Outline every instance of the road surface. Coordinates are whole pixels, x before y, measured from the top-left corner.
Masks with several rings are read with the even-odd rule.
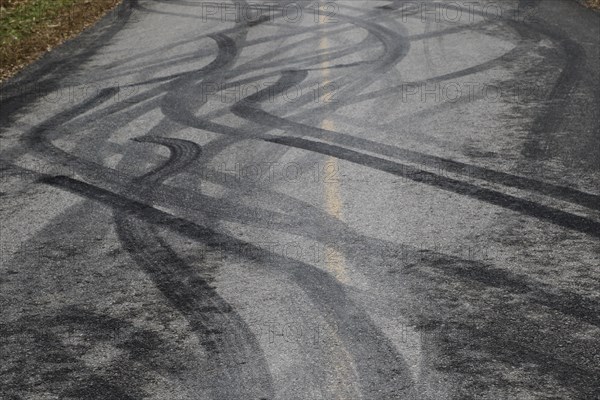
[[[204,2],[189,0],[129,0],[81,36],[57,49],[2,86],[0,330],[0,397],[10,399],[590,399],[600,398],[600,17],[570,0],[449,2],[359,1]]]

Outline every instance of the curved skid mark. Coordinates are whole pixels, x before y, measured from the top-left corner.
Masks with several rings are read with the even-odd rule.
[[[42,180],[45,183],[62,188],[95,201],[110,205],[126,215],[152,225],[166,228],[212,247],[236,254],[266,261],[259,266],[272,273],[286,273],[314,300],[314,304],[321,309],[331,324],[345,328],[337,332],[352,355],[362,355],[354,359],[360,373],[361,385],[369,398],[387,400],[391,394],[406,393],[407,399],[416,398],[412,390],[412,378],[404,361],[395,348],[371,321],[369,316],[357,307],[347,295],[338,281],[327,273],[311,265],[276,254],[244,241],[171,215],[147,205],[67,177],[59,176]],[[357,340],[362,337],[370,337],[367,341]],[[237,253],[243,248],[249,252]]]
[[[119,104],[96,111],[118,88],[108,89],[84,104],[57,115],[26,134],[27,145],[39,154],[78,167],[84,177],[108,186],[108,190],[64,177],[45,177],[43,181],[114,207],[120,237],[133,258],[148,271],[164,294],[188,319],[195,330],[207,337],[203,343],[213,354],[212,361],[219,387],[228,398],[244,397],[249,387],[235,387],[241,377],[223,365],[246,355],[256,355],[260,348],[242,320],[210,285],[210,280],[198,276],[156,232],[165,227],[200,242],[232,252],[250,244],[155,209],[152,204],[169,205],[193,213],[204,214],[209,223],[232,220],[285,231],[300,224],[306,237],[322,239],[334,231],[338,236],[336,245],[360,258],[351,244],[368,243],[375,248],[394,248],[393,244],[373,241],[357,234],[344,223],[336,222],[313,207],[272,191],[267,194],[286,206],[288,214],[244,207],[231,201],[219,200],[163,184],[166,179],[199,163],[242,140],[251,139],[334,157],[476,199],[594,236],[600,236],[600,224],[589,219],[432,173],[362,152],[408,160],[418,164],[443,166],[452,172],[549,195],[594,209],[600,209],[598,196],[566,188],[371,141],[338,132],[321,129],[265,112],[256,105],[266,99],[268,88],[233,105],[229,111],[249,122],[246,126],[235,128],[213,122],[218,113],[195,115],[207,103],[197,96],[198,86],[212,79],[229,87],[240,82],[254,82],[260,78],[281,75],[276,91],[303,82],[310,71],[322,69],[310,65],[322,61],[323,54],[302,58],[286,57],[278,62],[293,61],[307,68],[269,73],[228,83],[226,81],[266,67],[260,57],[233,68],[238,53],[251,45],[270,41],[273,36],[246,42],[246,33],[251,24],[242,23],[218,33],[193,39],[212,38],[218,45],[217,58],[200,70],[151,79],[131,86],[165,82],[158,87],[134,97],[134,101],[149,101],[130,115],[117,116],[133,120],[142,111],[160,107],[166,119],[185,127],[193,127],[224,135],[207,146],[211,151],[203,154],[204,160],[198,160],[200,150],[196,143],[153,136],[133,140],[167,146],[171,152],[169,160],[153,171],[137,178],[120,175],[115,171],[60,150],[45,136],[51,129],[64,125],[86,111],[93,111],[72,125],[84,127],[93,116],[110,116],[135,106]],[[312,266],[272,254],[255,247],[265,260],[276,260],[263,266],[268,273],[285,273],[298,283],[333,324],[349,326],[340,336],[357,363],[364,392],[371,398],[416,398],[415,392],[404,390],[413,384],[402,359],[393,346],[331,276]],[[355,54],[375,38],[383,48],[382,56],[359,62],[333,65],[326,69],[357,68],[340,79],[344,102],[317,110],[317,118],[344,106],[392,94],[395,87],[359,94],[399,63],[407,53],[411,41],[423,39],[425,35],[406,37],[371,21],[378,16],[389,22],[387,15],[371,12],[358,17],[339,14],[340,19],[367,31],[367,37],[357,45]],[[438,82],[484,71],[515,60],[534,45],[525,38],[512,52],[476,66],[419,82]],[[587,302],[584,311],[578,314],[573,308],[578,301],[566,301],[567,294],[556,296],[532,288],[532,300],[582,319],[589,318],[594,303]],[[563,101],[578,81],[563,72],[552,94],[546,114],[539,117],[531,132],[536,136],[547,124],[545,117]],[[510,290],[522,290],[511,279],[487,268],[479,275],[456,266],[454,273]],[[262,358],[253,379],[262,392],[272,396],[272,384]],[[299,137],[283,137],[265,133],[264,127],[283,129]],[[224,343],[222,331],[239,332],[239,342]],[[352,54],[351,48],[325,53],[329,60]],[[297,104],[283,106],[280,111],[293,110],[311,101],[304,96]],[[505,19],[505,24],[518,26],[521,31],[544,31]],[[155,0],[159,3],[198,6],[196,2]],[[580,54],[566,42],[562,42],[568,53]],[[398,9],[407,3],[396,1],[387,8]],[[369,337],[373,342],[361,343],[360,337]],[[309,31],[298,28],[291,36]],[[378,393],[380,387],[387,387],[388,393]],[[239,189],[237,200],[246,195]],[[442,31],[441,36],[458,29]],[[283,51],[294,48],[291,43]],[[557,306],[562,300],[567,305]]]
[[[137,263],[146,272],[166,298],[173,304],[176,309],[183,313],[208,353],[209,370],[211,377],[205,381],[212,386],[216,383],[215,391],[221,395],[232,398],[274,397],[270,374],[260,348],[256,339],[243,320],[221,296],[211,287],[209,282],[188,265],[160,238],[152,225],[116,208],[115,219],[118,234],[123,246]],[[152,171],[136,179],[141,184],[146,186],[144,197],[151,197],[153,189],[151,185],[158,183],[182,171],[200,156],[200,147],[193,142],[177,139],[145,136],[133,139],[138,142],[160,144],[170,149],[170,159]]]
[[[251,131],[244,131],[201,119],[188,112],[182,114],[181,109],[170,104],[163,104],[162,108],[165,115],[178,122],[201,129],[231,135],[261,140],[331,156],[403,177],[477,199],[543,220],[561,226],[598,237],[600,237],[600,223],[593,220],[489,189],[479,187],[475,185],[444,177],[406,165],[320,142],[296,137],[280,137],[268,134],[255,134]],[[310,127],[274,116],[249,105],[249,103],[262,101],[273,90],[269,87],[250,96],[234,105],[232,112],[261,124],[267,124],[285,130],[301,128],[301,133],[327,140],[339,139],[339,134],[319,128]],[[276,93],[301,81],[306,77],[306,71],[289,71],[283,73],[278,85],[274,89]],[[347,135],[346,142],[352,142],[358,139]],[[384,149],[386,145],[377,145]],[[520,180],[514,180],[516,184]]]

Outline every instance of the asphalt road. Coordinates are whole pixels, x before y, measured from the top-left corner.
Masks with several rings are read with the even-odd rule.
[[[570,0],[442,3],[393,1],[280,2],[276,3],[128,0],[90,30],[54,51],[2,86],[1,150],[0,397],[4,399],[460,399],[599,399],[600,395],[600,16]]]

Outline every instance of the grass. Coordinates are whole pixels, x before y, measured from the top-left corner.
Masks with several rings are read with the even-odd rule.
[[[587,0],[588,5],[592,8],[594,8],[600,10],[600,0]]]
[[[122,0],[0,0],[0,81],[8,78],[52,48],[79,33],[94,22],[119,3]]]

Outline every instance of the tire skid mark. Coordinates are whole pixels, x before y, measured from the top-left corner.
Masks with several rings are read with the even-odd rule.
[[[582,320],[590,324],[600,327],[600,323],[597,302],[574,293],[552,289],[546,285],[528,280],[525,276],[515,275],[505,270],[499,269],[491,265],[475,263],[452,256],[439,253],[427,252],[433,257],[427,264],[451,272],[458,277],[479,282],[491,287],[501,288],[505,292],[518,294],[527,297],[530,301]],[[385,258],[394,259],[397,255],[398,250],[395,243],[387,243],[354,233],[344,222],[329,220],[327,214],[288,196],[271,191],[267,192],[268,197],[278,197],[282,203],[289,203],[302,214],[309,214],[304,221],[292,221],[290,226],[301,226],[301,230],[295,229],[296,234],[320,241],[327,241],[341,251],[350,255],[353,260],[360,260],[368,253],[368,249],[374,249]],[[31,171],[32,176],[43,181],[52,180],[52,176],[38,173]],[[288,225],[271,226],[271,229],[286,231]],[[251,184],[244,187],[245,191],[251,189]],[[265,187],[259,187],[260,192],[264,193]],[[316,226],[314,221],[325,221]],[[1,163],[9,168],[14,168],[9,164]],[[233,182],[228,185],[234,187]],[[225,180],[220,180],[224,182],[232,182]],[[365,263],[371,260],[365,259]]]
[[[471,168],[467,173],[494,182],[525,189],[531,189],[588,207],[598,209],[598,196],[500,172],[472,166],[451,160],[434,157],[354,137],[341,133],[313,127],[269,114],[259,108],[236,104],[231,111],[249,122],[249,127],[236,129],[212,122],[207,116],[197,117],[193,113],[205,103],[192,98],[179,99],[176,90],[188,89],[190,94],[197,80],[204,82],[209,78],[223,81],[245,72],[264,67],[258,60],[247,65],[247,69],[229,69],[239,49],[244,48],[246,26],[237,26],[210,36],[219,44],[219,55],[209,68],[162,78],[154,78],[142,84],[176,80],[167,83],[135,99],[152,99],[146,107],[160,107],[167,118],[180,124],[223,134],[226,139],[215,144],[214,150],[221,149],[245,139],[250,139],[306,150],[312,154],[324,154],[397,175],[497,205],[572,229],[574,225],[583,224],[583,232],[597,236],[600,231],[598,223],[581,217],[459,181],[445,178],[415,168],[363,153],[367,151],[390,157],[404,158],[410,161],[427,165],[443,165],[458,174],[463,174],[467,168]],[[141,138],[137,141],[161,141],[171,149],[171,159],[156,170],[141,177],[125,191],[129,178],[113,176],[114,172],[102,166],[80,159],[53,146],[50,141],[37,140],[49,130],[41,126],[31,137],[30,147],[54,160],[62,160],[84,171],[84,176],[120,189],[113,192],[65,177],[45,177],[44,182],[82,194],[94,200],[117,205],[125,220],[130,222],[124,235],[139,252],[140,263],[150,264],[163,259],[167,265],[178,266],[183,262],[171,248],[159,237],[156,229],[164,225],[174,230],[182,229],[173,225],[191,223],[163,214],[149,206],[155,202],[164,203],[189,211],[199,208],[191,204],[203,198],[202,209],[211,209],[209,216],[212,222],[233,217],[247,209],[232,203],[224,207],[208,198],[192,194],[185,197],[186,191],[178,189],[169,194],[171,187],[162,183],[168,176],[184,171],[196,157],[193,150],[180,142],[167,144],[170,139]],[[383,57],[363,63],[333,65],[328,69],[375,65],[371,71],[373,78],[363,76],[369,71],[361,70],[346,77],[346,81],[352,81],[352,77],[359,77],[363,80],[343,88],[352,101],[359,102],[384,94],[380,91],[357,95],[362,90],[378,79],[377,75],[398,64],[407,48],[393,44],[400,37],[391,30],[362,22],[342,16],[349,22],[366,29],[370,37],[377,37],[384,46]],[[334,293],[323,302],[315,285],[322,276],[305,265],[295,263],[294,268],[308,276],[296,276],[299,272],[291,271],[306,291],[311,292],[316,304],[325,309],[348,303],[342,289],[334,286],[334,282],[327,281],[323,290],[334,287]],[[533,44],[526,43],[512,52],[482,65],[429,80],[434,82],[479,72],[513,61]],[[314,237],[332,230],[340,232],[339,247],[349,246],[343,240],[354,235],[350,228],[341,223],[325,228],[331,221],[323,219],[303,226]],[[114,93],[113,87],[83,107],[76,108],[49,122],[57,126],[66,123],[86,108],[90,110],[103,104],[105,95]],[[284,230],[299,223],[293,216],[261,210],[261,215],[255,221],[245,220],[258,224],[264,219],[276,218],[279,225],[273,224],[271,228]],[[213,230],[200,230],[195,226],[190,237],[218,247],[223,243],[215,243],[213,236],[237,244],[234,238],[220,235]],[[307,72],[319,68],[296,70],[281,72],[280,83],[304,81]],[[508,291],[511,283],[503,279],[494,280],[495,272],[485,270],[479,279],[492,285],[496,284]],[[575,85],[575,81],[559,79],[551,97],[560,98]],[[265,126],[287,130],[303,137],[281,137],[263,133]],[[346,313],[361,320],[369,316],[353,309],[338,311],[331,323],[338,323]],[[371,392],[371,383],[382,377],[371,377],[367,362],[363,362],[365,392]],[[537,292],[538,300],[545,305],[552,305],[565,299]],[[589,318],[588,308],[579,314],[571,310],[575,300],[561,310],[582,319]],[[382,337],[381,343],[373,344],[382,352],[387,351],[384,336],[366,321],[368,331],[375,329],[377,338]],[[100,110],[100,115],[108,116],[130,107],[119,105]],[[360,328],[345,337],[348,347],[354,346],[360,332]],[[334,145],[305,139],[304,135],[333,140]],[[342,57],[347,54],[343,49],[327,54],[331,57]],[[171,296],[178,296],[176,288],[168,286]],[[326,113],[335,108],[324,107],[319,113]],[[507,25],[525,26],[512,21],[505,21]],[[298,61],[309,64],[313,60],[309,57]],[[229,39],[229,34],[242,36],[237,40]],[[253,100],[259,102],[265,99],[257,95]],[[225,245],[233,253],[237,247]],[[350,146],[358,151],[347,149],[338,145]],[[225,60],[216,61],[226,52]],[[212,151],[202,155],[207,160]],[[395,1],[393,7],[400,7],[401,3]],[[293,207],[302,203],[294,199]],[[320,214],[314,208],[312,215]],[[279,260],[289,264],[295,261]],[[356,48],[366,45],[366,40]],[[366,345],[365,351],[373,350]],[[190,5],[199,3],[181,2]],[[299,218],[302,211],[296,211]],[[277,76],[278,71],[269,76]],[[279,200],[286,201],[282,195]],[[246,78],[250,81],[257,78]]]
[[[118,88],[104,89],[95,97],[88,100],[79,106],[60,113],[29,132],[23,137],[31,149],[35,149],[37,154],[71,166],[77,166],[78,172],[83,174],[86,178],[111,184],[113,190],[123,193],[133,192],[138,194],[143,192],[140,182],[129,183],[131,178],[117,171],[103,166],[97,163],[79,158],[55,146],[47,136],[51,132],[55,134],[53,130],[59,128],[67,122],[80,114],[99,106],[108,100],[118,92]],[[156,187],[153,194],[171,206],[177,205],[182,207],[184,204],[191,209],[214,215],[221,215],[228,207],[232,210],[241,210],[238,206],[222,200],[217,200],[211,197],[190,193],[181,189],[172,187],[166,187],[159,192]],[[210,69],[207,67],[203,69],[203,73],[219,68],[232,59],[232,55],[229,51],[227,59],[215,60]],[[258,213],[257,223],[260,219],[275,220],[282,220],[277,215],[268,211]],[[227,38],[219,37],[219,42],[223,48],[232,47],[232,41]],[[248,208],[244,214],[255,215],[257,210]],[[203,204],[202,208],[198,208],[198,204]],[[186,199],[190,200],[182,203]]]
[[[192,239],[234,254],[245,255],[237,252],[241,248],[247,249],[254,259],[264,260],[260,267],[270,272],[289,275],[312,298],[332,325],[344,327],[338,332],[346,347],[354,354],[371,355],[368,359],[363,357],[355,359],[364,393],[374,399],[388,399],[391,394],[406,393],[407,398],[414,398],[412,379],[403,359],[389,341],[371,321],[369,316],[354,304],[334,277],[314,266],[273,253],[253,244],[179,218],[145,204],[65,176],[45,178],[41,182],[67,190],[84,197],[116,208],[125,215],[134,217],[154,226],[166,228]],[[362,337],[369,337],[368,341],[356,341]]]
[[[444,158],[430,155],[385,144],[334,131],[330,131],[294,122],[289,119],[278,117],[252,105],[264,100],[272,91],[269,87],[261,93],[257,93],[244,99],[233,106],[230,110],[237,115],[260,124],[270,126],[274,128],[290,130],[301,134],[319,138],[325,138],[327,141],[365,150],[390,157],[400,158],[413,162],[430,166],[441,167],[450,172],[462,175],[467,175],[495,183],[524,190],[530,190],[596,210],[600,210],[600,196],[567,187],[515,175]],[[280,90],[276,93],[283,92],[288,88],[297,85],[300,81],[293,81],[287,82],[283,74],[277,85]],[[428,80],[421,83],[431,82]]]
[[[330,155],[334,157],[410,179],[416,182],[423,183],[470,197],[551,223],[596,237],[600,237],[600,223],[591,219],[533,202],[457,180],[441,176],[434,173],[366,154],[327,144],[288,137],[290,138],[274,138],[265,140],[274,143],[299,148],[303,148],[308,151],[316,151],[322,154]]]
[[[362,378],[367,376],[371,379],[361,379],[361,385],[364,391],[369,393],[373,391],[373,382],[377,381],[387,374],[400,375],[410,380],[410,374],[407,369],[402,363],[397,363],[402,359],[397,355],[399,359],[391,363],[388,370],[384,373],[379,373],[375,376],[372,376],[371,367],[365,366],[365,362],[362,360],[362,356],[367,353],[361,352],[356,353],[355,362]],[[173,110],[178,106],[185,110],[190,110],[190,104],[181,100],[182,96],[167,96],[162,103],[162,109],[164,114],[173,120],[186,125],[185,121],[181,121],[179,117],[174,117],[164,110]],[[389,68],[393,63],[387,55],[387,50],[383,60],[383,68]],[[404,390],[408,387],[412,387],[412,382],[405,387],[407,380],[402,378],[402,388],[398,388],[398,385],[393,385],[393,390]],[[348,336],[343,341],[349,349],[355,350],[355,343],[347,344]],[[395,355],[395,350],[392,346],[385,351],[393,351]],[[196,105],[202,105],[205,101],[196,101]],[[188,86],[186,82],[182,82],[182,87]],[[386,356],[382,355],[381,360],[386,360]],[[389,382],[391,377],[389,377],[383,382]],[[370,329],[379,332],[374,326]],[[380,334],[382,340],[386,337]],[[393,56],[396,56],[396,52],[393,52]],[[383,387],[383,383],[377,386]],[[404,53],[407,51],[404,48]]]
[[[537,191],[542,194],[555,197],[600,211],[600,196],[590,194],[566,187],[559,186],[488,169],[472,166],[459,162],[423,154],[408,150],[400,149],[348,135],[349,139],[342,142],[345,146],[352,142],[360,142],[360,148],[378,152],[382,155],[400,157],[427,165],[442,166],[452,172],[460,174],[471,174],[478,178],[512,187]],[[336,132],[329,132],[297,123],[292,123],[287,119],[275,117],[251,105],[263,100],[271,93],[273,89],[269,88],[244,99],[233,106],[230,110],[237,115],[263,125],[266,124],[279,129],[289,129],[295,128],[304,135],[310,130],[318,131],[316,137],[327,137],[327,140],[335,142],[332,137],[337,134],[338,138],[342,135]],[[482,71],[515,59],[524,54],[532,48],[532,35],[527,35],[525,41],[505,55],[475,67],[419,82],[414,82],[410,84],[421,84],[444,81]],[[301,80],[285,83],[283,75],[274,94],[283,93],[286,89],[300,83]],[[510,19],[509,24],[516,27],[521,34],[527,33]],[[361,95],[347,97],[359,99]],[[276,123],[268,124],[268,121],[272,121],[276,118]],[[376,92],[367,95],[371,98]],[[344,101],[343,106],[349,103]],[[259,118],[256,113],[261,113]],[[361,100],[352,100],[356,102]]]
[[[217,394],[231,398],[273,398],[272,381],[261,350],[256,339],[243,320],[210,284],[208,279],[204,278],[178,256],[171,247],[158,237],[158,233],[148,223],[117,209],[115,213],[115,222],[118,234],[123,246],[141,268],[145,271],[165,297],[172,303],[175,308],[184,314],[193,331],[198,335],[200,342],[208,353],[209,376],[204,377],[206,386],[216,385],[215,398],[219,398]],[[159,183],[183,170],[200,156],[200,147],[196,144],[185,140],[154,137],[143,137],[134,139],[139,142],[156,143],[167,147],[171,153],[170,159],[154,170],[136,179],[142,184],[146,184],[148,188],[144,197],[151,196],[152,189],[151,184]]]
[[[585,194],[583,194],[584,196],[579,197],[585,199],[585,201],[587,205],[592,204],[597,204],[596,200],[597,200],[596,196],[589,195]],[[523,179],[518,180],[522,183],[521,186],[530,184],[532,180]],[[581,192],[573,191],[570,196],[571,199],[581,194]],[[559,187],[556,189],[559,190],[564,189]],[[547,185],[544,187],[548,187]]]
[[[134,258],[140,263],[146,262],[146,269],[164,277],[153,262],[158,260],[158,265],[166,265],[170,262],[181,266],[181,262],[172,251],[142,227],[136,226],[136,222],[124,219],[121,225],[117,224],[124,242],[129,244],[129,250],[135,253]],[[96,107],[104,102],[117,92],[116,88],[105,89],[97,96],[78,107],[61,114],[33,130],[27,136],[32,147],[41,152],[51,151],[54,155],[72,162],[83,164],[93,174],[106,169],[91,162],[85,162],[55,147],[43,134],[49,131],[48,126],[58,126],[75,117],[83,110]],[[153,190],[144,186],[148,183],[157,183],[188,165],[198,155],[192,142],[175,141],[164,138],[140,138],[136,141],[147,141],[160,143],[168,146],[172,153],[171,159],[158,169],[142,177],[138,181],[144,189],[141,194],[148,196]],[[202,70],[220,69],[234,58],[236,48],[227,37],[215,36],[217,43],[228,51],[220,52],[214,62]],[[234,344],[242,347],[247,340],[257,342],[239,317],[236,319],[229,317],[229,325],[224,329],[225,335],[235,332],[233,336],[238,340],[242,334],[245,336],[241,343]],[[250,385],[253,391],[265,390],[263,394],[272,397],[272,389],[269,374],[265,367],[256,366],[249,371],[267,376],[266,382],[259,382],[262,377]],[[207,296],[211,305],[203,307],[211,312],[220,311],[224,315],[232,313],[231,308],[220,298]],[[221,387],[236,397],[242,394],[240,384],[241,380],[230,377]],[[164,286],[158,285],[166,295],[179,293],[177,278],[182,277],[176,275]],[[213,348],[222,359],[228,359],[220,353],[226,354],[223,347],[233,344],[222,339],[217,347],[215,339],[208,339],[203,344],[213,342]],[[228,374],[228,368],[235,363],[230,360],[222,363],[214,357],[210,359],[222,373]],[[195,289],[203,288],[205,295],[209,294],[210,288],[206,282],[193,278],[189,280]],[[153,254],[156,258],[144,258],[144,250],[149,242],[154,244],[153,250],[160,249],[159,254]],[[250,355],[260,363],[259,350],[256,343],[253,344]],[[177,296],[169,298],[176,306],[185,307]],[[209,327],[203,333],[212,335],[220,332]],[[113,177],[118,182],[125,183],[123,178]],[[118,215],[116,219],[120,220],[122,216]]]
[[[374,36],[378,36],[384,45],[384,54],[375,70],[380,72],[391,67],[395,62],[398,57],[402,57],[407,53],[407,49],[401,40],[398,45],[391,40],[387,38],[380,32]],[[174,117],[164,110],[175,110],[178,108],[186,110],[190,110],[189,105],[181,101],[177,98],[172,98],[162,104],[163,113],[172,119],[180,123],[186,124],[186,122],[177,117],[173,118]],[[358,352],[354,358],[361,375],[365,375],[369,373],[369,370],[360,365],[364,363],[360,360],[364,355],[366,353]],[[365,87],[371,83],[363,81],[353,85],[354,88]],[[402,370],[402,375],[409,375],[405,366]],[[381,27],[380,31],[384,31],[389,34],[391,32]],[[319,56],[315,60],[321,61],[323,57]],[[400,370],[394,369],[394,373],[400,373]],[[349,349],[354,346],[348,346]],[[362,383],[363,387],[365,384],[363,381]],[[304,79],[302,78],[299,82],[300,82]],[[392,33],[390,36],[394,36]]]
[[[25,316],[9,323],[0,323],[0,336],[7,341],[0,342],[0,353],[8,366],[17,361],[20,353],[26,354],[27,358],[34,357],[36,362],[22,365],[3,376],[3,385],[0,389],[0,395],[7,399],[35,398],[48,397],[48,393],[58,393],[61,398],[77,398],[93,400],[113,399],[132,400],[146,398],[150,395],[143,389],[143,382],[150,377],[136,367],[136,360],[155,365],[158,373],[165,374],[178,363],[165,352],[172,349],[161,337],[154,332],[136,327],[129,321],[93,311],[93,307],[69,306],[61,308],[52,314]],[[124,352],[111,362],[111,368],[100,370],[91,367],[82,360],[82,356],[92,351],[97,344],[109,344]],[[152,350],[138,348],[141,341],[150,342],[155,346]],[[15,391],[25,397],[14,396]],[[155,359],[162,355],[160,362]],[[80,340],[72,341],[73,337]]]
[[[479,187],[476,185],[445,177],[407,165],[337,146],[298,137],[282,137],[269,134],[255,134],[251,131],[240,132],[238,129],[200,119],[189,112],[182,113],[182,109],[170,103],[162,105],[163,112],[172,119],[189,126],[230,135],[256,139],[331,156],[382,171],[457,193],[561,226],[594,236],[600,237],[600,223],[588,218],[489,189]],[[262,100],[270,93],[284,90],[302,81],[306,76],[305,70],[284,72],[274,90],[270,87],[247,97],[245,102],[236,103],[232,108],[232,112],[261,124],[266,124],[284,130],[300,127],[302,134],[313,132],[311,136],[327,140],[339,138],[338,133],[289,121],[248,105],[248,103]],[[355,137],[346,136],[346,141],[359,141]],[[385,144],[377,146],[381,148],[386,148]],[[455,163],[448,163],[449,166],[456,165]]]
[[[531,126],[529,134],[530,140],[525,145],[522,152],[524,156],[531,157],[535,154],[538,159],[541,151],[543,158],[548,158],[548,147],[544,146],[551,138],[553,133],[559,131],[565,120],[564,115],[564,111],[571,100],[572,95],[581,80],[579,66],[584,64],[585,54],[581,46],[566,36],[555,31],[541,27],[536,27],[538,32],[540,32],[547,36],[561,47],[566,52],[566,62],[548,97],[545,102],[545,111],[538,115]]]
[[[184,45],[209,37],[210,33],[178,42],[148,52],[144,52],[135,56],[121,60],[119,63],[109,64],[110,70],[113,70],[115,66],[121,65],[126,62],[134,60],[140,57],[151,55],[157,51],[167,50],[177,46]],[[139,86],[176,79],[190,72],[181,72],[161,77],[153,78],[147,81],[138,82],[128,85],[122,87]],[[303,33],[309,33],[313,32],[313,28],[304,28],[298,27],[292,33],[279,32],[277,38],[284,38],[297,36]],[[246,47],[258,45],[266,43],[272,40],[272,37],[250,39],[245,42]],[[227,29],[218,33],[226,35],[239,32],[242,28],[239,27],[234,29]],[[332,33],[343,33],[355,28],[351,27],[347,27],[332,31]],[[102,79],[110,79],[123,76],[125,74],[117,74],[113,75],[103,75]],[[143,67],[146,65],[140,64],[133,64],[129,68]],[[195,53],[190,58],[197,58],[199,54]],[[241,71],[238,66],[235,71]],[[254,70],[256,68],[245,71],[246,72]],[[200,53],[201,57],[205,53]],[[165,64],[168,66],[172,64]]]
[[[207,386],[212,387],[213,398],[273,398],[274,394],[271,376],[257,341],[243,320],[232,308],[209,284],[210,275],[205,279],[194,272],[159,236],[152,226],[134,217],[117,211],[115,217],[120,238],[133,257],[153,278],[158,287],[177,309],[185,314],[193,330],[198,333],[201,343],[208,353],[209,374],[204,381]],[[160,167],[136,180],[144,186],[160,183],[170,176],[182,171],[198,158],[200,152],[199,147],[193,142],[149,136],[145,136],[136,140],[158,143],[167,146],[171,153],[170,159]],[[218,44],[219,52],[216,58],[209,66],[181,77],[169,85],[171,90],[175,90],[193,79],[218,74],[236,59],[238,44],[226,34],[209,35]],[[153,189],[149,188],[147,193],[142,193],[143,197],[152,196]],[[245,33],[241,30],[238,40],[244,41]]]
[[[354,141],[361,142],[362,148],[368,148],[371,152],[373,146],[367,145],[374,145],[378,147],[377,152],[383,148],[387,150],[381,154],[393,156],[401,156],[415,162],[429,161],[428,165],[442,166],[455,173],[463,173],[474,174],[475,177],[517,188],[535,190],[542,194],[552,196],[590,208],[600,209],[600,200],[598,196],[576,190],[571,188],[559,186],[516,176],[501,172],[469,165],[454,161],[426,155],[402,149],[394,151],[394,147],[377,143],[370,143],[359,138],[352,137]],[[413,82],[409,84],[422,84],[447,80],[491,68],[495,65],[516,59],[520,55],[524,54],[532,48],[532,36],[528,34],[527,41],[510,52],[496,60],[492,60],[484,66],[480,66],[420,82]],[[523,35],[527,32],[511,20],[507,21]],[[261,123],[269,120],[265,118],[261,118]],[[249,108],[246,104],[242,105]]]

